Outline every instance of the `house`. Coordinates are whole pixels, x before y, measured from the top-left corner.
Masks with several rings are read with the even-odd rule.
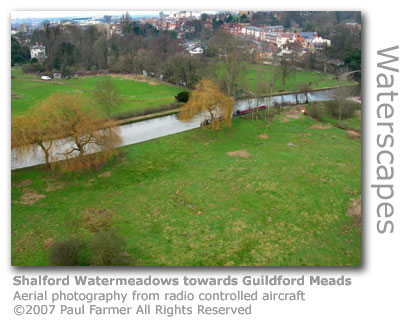
[[[323,39],[322,37],[315,37],[311,42],[312,45],[317,49],[324,49],[326,47],[330,47],[331,45],[331,40],[327,39]]]
[[[36,44],[30,50],[30,54],[32,60],[34,58],[38,60],[42,60],[48,57],[46,55],[46,50],[45,46]]]
[[[203,54],[204,51],[203,48],[199,47],[195,47],[194,49],[190,50],[189,51],[190,54],[192,55]]]
[[[53,76],[54,79],[61,79],[62,78],[61,73],[54,73]]]

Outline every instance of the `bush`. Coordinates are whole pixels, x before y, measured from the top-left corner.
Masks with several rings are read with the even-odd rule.
[[[106,231],[98,231],[90,245],[91,264],[97,266],[121,266],[129,264],[129,258],[126,252],[126,242],[124,238],[118,235],[112,230]]]
[[[322,113],[321,109],[319,105],[312,105],[308,107],[307,111],[309,116],[314,119],[319,120],[321,120],[320,119],[322,115],[321,113]]]
[[[178,93],[175,97],[178,102],[181,102],[186,103],[188,101],[190,93],[186,91],[181,91],[183,92]]]
[[[79,253],[83,246],[80,240],[73,238],[68,238],[70,239],[60,241],[53,244],[53,245],[50,249],[49,260],[51,265],[56,266],[74,266],[79,265],[78,260]]]
[[[352,117],[354,113],[356,108],[356,104],[351,101],[345,100],[332,100],[334,101],[329,101],[325,103],[325,107],[329,115],[336,119],[348,119]],[[340,111],[339,107],[342,102],[343,105]]]

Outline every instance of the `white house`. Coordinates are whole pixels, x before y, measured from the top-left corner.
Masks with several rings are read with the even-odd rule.
[[[30,50],[31,59],[35,58],[39,60],[47,58],[46,55],[46,50],[45,46],[40,45],[36,44]]]
[[[204,51],[203,48],[199,47],[197,47],[191,50],[189,50],[189,52],[191,55],[202,54],[203,54]]]

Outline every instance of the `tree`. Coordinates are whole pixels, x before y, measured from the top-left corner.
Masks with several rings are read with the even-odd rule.
[[[280,66],[282,82],[282,86],[281,90],[283,90],[284,92],[286,81],[289,77],[294,76],[296,71],[292,58],[282,57],[280,61]]]
[[[223,94],[215,83],[209,80],[201,80],[196,86],[194,91],[190,95],[188,102],[184,105],[182,107],[180,111],[179,118],[183,121],[189,121],[195,116],[205,112],[209,113],[210,119],[210,127],[215,130],[219,129],[221,122],[227,126],[231,126],[231,118],[234,106],[234,99]]]
[[[338,120],[341,120],[343,118],[351,116],[351,111],[353,114],[353,106],[351,109],[351,103],[346,99],[352,95],[352,87],[344,84],[342,84],[336,88],[334,95],[334,104],[331,103],[327,104],[331,110],[330,110],[333,115],[338,117]]]
[[[121,99],[119,91],[109,76],[98,81],[93,92],[93,95],[97,103],[104,111],[109,120],[111,119],[112,113],[118,108],[121,103]]]
[[[299,92],[304,94],[305,98],[305,103],[309,104],[308,95],[311,91],[311,87],[309,83],[303,83],[296,86],[299,88],[297,88]],[[296,92],[297,101],[298,99],[297,95],[299,95]]]
[[[128,35],[131,31],[132,24],[132,20],[130,16],[129,12],[127,12],[121,16],[120,21],[121,28],[122,32],[124,35]]]
[[[11,146],[16,149],[17,156],[27,155],[40,149],[44,156],[46,166],[51,167],[50,162],[58,155],[70,160],[55,164],[68,171],[75,171],[87,168],[91,166],[104,164],[114,153],[114,147],[122,143],[114,122],[100,118],[92,107],[90,101],[80,96],[58,94],[54,94],[25,115],[13,117],[11,135]],[[64,138],[65,142],[62,146],[54,147],[54,141],[59,138]]]
[[[11,66],[13,66],[16,64],[28,62],[30,59],[30,51],[28,47],[26,46],[21,46],[17,39],[13,37],[11,37]]]
[[[227,94],[229,96],[233,95],[235,87],[244,74],[246,67],[245,61],[246,57],[246,51],[240,45],[240,41],[231,34],[220,30],[210,41],[209,47],[211,51],[217,52],[219,57],[214,68],[215,76],[219,81],[221,86]]]
[[[68,171],[77,171],[98,165],[104,164],[113,154],[115,147],[121,144],[121,139],[117,131],[117,127],[113,121],[100,118],[92,107],[91,101],[81,96],[65,95],[56,94],[51,97],[58,114],[59,127],[64,137],[68,138],[71,143],[66,145],[68,146],[63,153],[66,159],[71,159],[62,164],[64,169]]]
[[[46,166],[50,168],[50,162],[54,156],[52,152],[53,141],[60,133],[58,122],[55,112],[54,113],[52,104],[42,103],[42,104],[33,108],[26,114],[16,116],[12,118],[11,129],[11,146],[15,151],[17,156],[24,156],[41,151],[43,155]]]

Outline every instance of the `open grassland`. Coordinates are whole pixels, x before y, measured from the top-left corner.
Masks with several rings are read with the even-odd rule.
[[[282,91],[282,77],[280,74],[280,67],[263,64],[257,64],[253,65],[248,65],[245,73],[244,74],[244,78],[239,84],[240,87],[247,88],[253,92],[257,91],[256,87],[258,82],[263,82],[264,84],[273,82],[273,77],[275,80],[272,89],[267,88],[263,90],[263,94],[272,93],[276,93]],[[354,81],[345,81],[334,79],[333,75],[318,73],[302,70],[296,70],[295,74],[293,74],[287,77],[285,82],[284,91],[295,91],[300,90],[301,87],[311,81],[310,89],[318,89],[335,87],[346,84],[349,85],[358,84]]]
[[[12,68],[11,91],[12,91],[11,106],[11,115],[21,114],[28,111],[30,107],[49,97],[52,93],[81,93],[91,98],[91,93],[95,86],[98,80],[106,76],[85,77],[77,79],[61,79],[49,81],[42,81],[39,76],[23,74],[20,68]],[[113,116],[135,111],[157,107],[161,105],[166,105],[175,102],[175,95],[184,90],[178,87],[156,82],[152,80],[147,82],[137,81],[119,76],[115,76],[111,78],[120,92],[123,102]]]
[[[119,156],[101,170],[72,175],[60,175],[46,171],[40,167],[12,171],[11,201],[12,205],[12,265],[48,265],[49,244],[72,236],[89,241],[98,229],[111,228],[126,239],[128,252],[132,265],[206,266],[225,265],[320,266],[361,265],[361,227],[359,222],[348,214],[351,204],[361,197],[361,139],[350,139],[346,131],[335,127],[319,128],[320,123],[302,115],[298,117],[281,115],[270,124],[238,118],[233,120],[232,127],[216,133],[206,129],[198,129],[122,148]]]

